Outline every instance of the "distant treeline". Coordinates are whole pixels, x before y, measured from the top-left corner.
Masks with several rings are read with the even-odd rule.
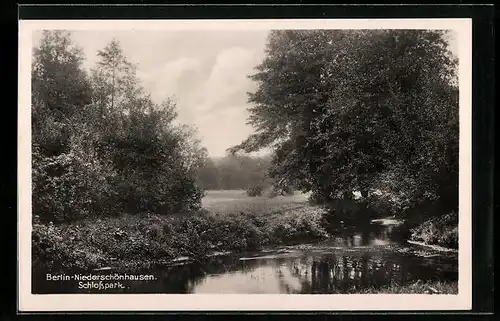
[[[198,172],[198,184],[206,190],[218,190],[247,189],[252,186],[260,186],[264,188],[272,185],[272,182],[268,175],[268,171],[271,165],[271,156],[259,157],[253,157],[245,155],[228,155],[228,156],[217,158],[207,158]]]

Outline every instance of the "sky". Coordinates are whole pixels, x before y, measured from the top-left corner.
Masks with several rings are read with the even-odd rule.
[[[205,31],[201,30],[167,31],[141,31],[132,29],[124,31],[117,30],[111,31],[93,30],[72,32],[73,41],[84,50],[86,58],[84,66],[91,69],[97,61],[97,51],[103,48],[114,38],[119,41],[125,54],[130,61],[138,65],[138,75],[146,91],[150,93],[154,101],[158,103],[167,98],[172,98],[176,101],[179,114],[178,122],[196,126],[199,138],[211,157],[220,157],[225,155],[226,149],[240,143],[253,132],[252,126],[246,125],[248,102],[247,92],[255,90],[255,85],[247,76],[254,72],[254,67],[262,61],[269,30],[229,31]],[[36,32],[33,36],[33,44],[37,45],[42,33]],[[456,40],[452,39],[452,47],[456,47]],[[268,152],[264,150],[260,154]]]
[[[201,31],[95,31],[72,31],[73,41],[84,50],[86,58],[85,67],[93,67],[97,59],[97,51],[103,48],[114,38],[119,41],[125,54],[130,61],[138,65],[138,77],[142,80],[145,90],[150,93],[154,101],[158,103],[167,98],[172,98],[176,101],[179,114],[178,122],[197,126],[198,136],[212,157],[224,156],[226,149],[241,142],[253,131],[251,126],[246,125],[248,92],[254,90],[255,84],[246,76],[254,72],[254,68],[263,58],[268,31],[264,30],[231,32],[227,31],[206,32]],[[41,37],[38,32],[34,37],[34,46]]]

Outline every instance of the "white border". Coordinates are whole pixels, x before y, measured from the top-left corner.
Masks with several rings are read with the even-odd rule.
[[[19,201],[18,230],[19,298],[18,307],[20,312],[39,311],[101,311],[112,310],[135,311],[158,310],[162,311],[183,310],[333,310],[470,310],[472,302],[471,185],[471,168],[472,50],[472,19],[330,19],[301,20],[285,19],[281,20],[68,20],[19,20],[19,90],[18,143],[18,185]],[[224,295],[176,294],[101,294],[35,295],[31,294],[31,111],[31,42],[32,32],[40,29],[95,30],[251,30],[276,29],[450,29],[458,33],[460,104],[460,167],[459,182],[460,186],[459,217],[459,295],[375,294],[361,295]]]

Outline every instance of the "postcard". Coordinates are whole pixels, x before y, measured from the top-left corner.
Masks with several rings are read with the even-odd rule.
[[[24,20],[19,21],[19,178],[18,253],[19,311],[219,311],[228,310],[265,311],[471,310],[472,267],[471,190],[472,29],[470,19],[282,19],[276,20]]]

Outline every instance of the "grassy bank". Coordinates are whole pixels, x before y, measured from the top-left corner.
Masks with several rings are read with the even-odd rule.
[[[397,284],[393,284],[379,288],[375,288],[365,289],[362,294],[458,294],[458,282],[453,282],[431,281],[423,282],[419,281],[412,284],[402,285]]]
[[[418,225],[410,230],[410,240],[424,243],[430,245],[436,245],[448,248],[458,249],[458,213],[450,213],[445,215],[429,219]]]
[[[35,224],[33,231],[33,259],[35,266],[56,270],[81,269],[85,270],[110,266],[119,270],[128,270],[138,268],[148,268],[155,264],[162,264],[179,257],[188,257],[196,259],[202,259],[214,252],[255,250],[267,245],[282,244],[316,240],[326,237],[328,233],[320,226],[321,210],[317,207],[285,201],[276,200],[274,207],[268,205],[268,211],[262,211],[247,204],[246,207],[239,203],[240,211],[222,206],[218,211],[214,208],[184,215],[165,216],[154,214],[123,215],[96,219],[87,219],[59,225],[47,225]]]

